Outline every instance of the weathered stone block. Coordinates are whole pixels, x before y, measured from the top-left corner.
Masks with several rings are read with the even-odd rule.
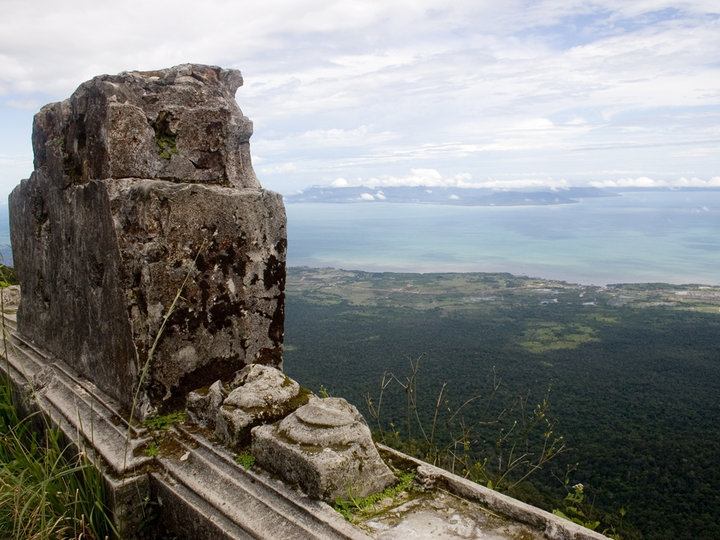
[[[357,498],[381,491],[395,482],[394,475],[381,459],[371,437],[370,430],[357,409],[342,398],[331,398],[321,399],[312,397],[308,404],[300,408],[275,425],[258,426],[252,430],[252,453],[260,466],[275,472],[288,482],[300,485],[309,496],[331,502],[340,497],[346,499],[350,493]]]
[[[280,371],[272,367],[260,365],[250,365],[242,369],[231,385],[232,389],[218,409],[215,421],[215,435],[225,444],[231,447],[237,447],[250,442],[250,430],[261,423],[271,423],[283,418],[302,405],[307,404],[309,397],[296,382],[286,376]]]
[[[33,128],[35,171],[9,196],[13,257],[23,292],[18,318],[19,331],[47,351],[65,361],[126,406],[130,406],[146,362],[151,359],[139,401],[141,417],[164,405],[181,405],[188,390],[229,378],[246,364],[257,363],[280,366],[283,340],[286,224],[281,195],[261,189],[250,163],[249,144],[253,124],[242,114],[233,97],[242,80],[238,71],[198,65],[184,65],[155,72],[134,72],[100,76],[83,84],[67,101],[47,105],[36,115]]]

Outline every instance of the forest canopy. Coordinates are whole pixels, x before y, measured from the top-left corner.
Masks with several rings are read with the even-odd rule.
[[[446,383],[448,408],[456,408],[472,396],[480,397],[462,412],[467,422],[480,414],[493,390],[494,376],[500,381],[491,406],[501,408],[529,394],[529,404],[541,402],[550,384],[548,414],[555,421],[554,432],[563,436],[567,449],[514,493],[550,510],[566,493],[563,479],[582,483],[593,496],[593,506],[613,517],[626,512],[624,538],[720,537],[720,501],[715,486],[720,485],[720,448],[715,444],[720,404],[720,288],[691,285],[645,284],[592,287],[499,274],[403,274],[354,272],[329,269],[289,268],[287,292],[285,371],[304,385],[348,398],[368,417],[367,396],[377,396],[384,373],[402,376],[410,371],[408,360],[422,358],[417,377],[418,409],[430,418],[441,387]],[[405,395],[387,393],[382,416],[397,426],[402,425],[406,406]],[[472,442],[479,458],[495,455],[493,432]]]

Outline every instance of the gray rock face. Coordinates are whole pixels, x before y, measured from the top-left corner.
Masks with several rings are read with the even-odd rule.
[[[233,95],[243,81],[238,71],[199,65],[183,65],[155,72],[132,72],[97,77],[83,84],[67,101],[47,105],[34,117],[33,136],[35,170],[10,195],[11,236],[14,261],[23,292],[18,318],[19,331],[96,383],[102,389],[129,407],[146,360],[152,358],[140,396],[141,416],[164,404],[181,403],[187,391],[231,376],[249,362],[281,366],[284,314],[286,222],[281,195],[262,189],[252,169],[248,143],[253,127],[237,106]]]
[[[190,419],[201,426],[214,429],[215,425],[215,420],[220,406],[227,395],[227,390],[223,387],[222,382],[218,380],[209,387],[192,391],[188,393],[186,401],[186,411]]]
[[[275,425],[264,425],[252,429],[252,453],[261,466],[275,472],[288,482],[298,484],[312,497],[332,502],[337,498],[347,498],[349,493],[359,498],[381,491],[395,482],[395,477],[381,459],[371,437],[369,429],[357,409],[342,398],[332,398],[320,399],[313,397],[308,404],[300,408]]]
[[[250,161],[249,140],[253,130],[252,122],[242,114],[233,96],[243,82],[240,72],[211,66],[186,64],[154,72],[126,72],[116,75],[101,75],[81,85],[67,101],[46,105],[35,119],[33,142],[36,170],[46,165],[56,169],[60,165],[65,175],[59,182],[83,184],[95,179],[118,178],[153,178],[175,182],[213,184],[243,188],[261,188]]]

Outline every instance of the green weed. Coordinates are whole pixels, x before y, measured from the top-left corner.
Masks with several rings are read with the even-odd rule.
[[[555,508],[551,513],[592,530],[601,530],[602,534],[616,540],[621,540],[620,530],[624,535],[623,526],[623,520],[626,514],[626,508],[619,509],[619,517],[610,515],[595,508],[594,501],[588,488],[582,483],[576,483],[570,487],[570,475],[577,470],[577,464],[567,467],[563,484],[568,493],[562,501],[562,509]]]
[[[156,137],[156,143],[160,152],[160,157],[168,160],[175,154],[179,154],[179,150],[177,149],[175,136],[171,135],[164,135]]]
[[[6,287],[12,285],[16,285],[19,283],[16,276],[14,268],[7,266],[3,264],[0,264],[0,287]]]
[[[345,517],[346,521],[352,521],[358,516],[365,516],[372,512],[375,505],[379,502],[387,498],[395,499],[398,495],[409,490],[412,486],[415,476],[415,472],[407,472],[398,474],[398,482],[394,485],[387,488],[383,491],[361,498],[355,497],[350,486],[347,488],[348,499],[337,498],[335,501],[334,509]]]
[[[185,413],[181,411],[165,415],[159,415],[146,419],[143,423],[144,426],[151,430],[168,430],[175,423],[185,420]]]
[[[145,449],[144,451],[145,455],[149,456],[150,457],[157,457],[159,454],[160,450],[158,445],[156,441],[151,441]]]
[[[410,359],[410,375],[402,378],[388,372],[383,374],[378,399],[366,396],[369,415],[376,425],[375,436],[383,443],[435,465],[497,490],[512,490],[567,449],[564,438],[555,433],[556,421],[548,416],[550,385],[539,403],[532,405],[529,392],[516,398],[512,403],[501,408],[491,407],[501,384],[494,370],[492,388],[480,410],[470,422],[463,417],[468,406],[481,399],[480,395],[473,396],[454,409],[450,404],[447,382],[442,385],[430,415],[420,413],[417,377],[422,356],[415,360]],[[406,400],[404,431],[393,422],[387,423],[383,416],[383,400],[393,384],[399,387]],[[491,430],[496,430],[492,446],[482,446]]]
[[[243,452],[243,453],[236,455],[235,458],[236,463],[242,466],[245,470],[249,470],[255,463],[255,457],[247,452]]]
[[[582,504],[585,497],[583,484],[577,484],[573,486],[573,491],[569,492],[565,498],[565,512],[558,509],[553,510],[553,514],[581,525],[591,530],[596,530],[601,523],[596,520],[590,520],[583,509]]]

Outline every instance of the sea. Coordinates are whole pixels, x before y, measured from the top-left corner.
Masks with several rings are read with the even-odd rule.
[[[678,191],[631,191],[618,193],[614,196],[584,198],[573,204],[525,206],[467,206],[371,202],[346,204],[308,203],[288,204],[288,266],[328,267],[379,272],[501,272],[588,285],[659,282],[678,284],[720,285],[720,190]]]
[[[720,190],[698,191],[627,191],[612,196],[583,198],[572,204],[514,206],[471,206],[374,202],[360,203],[294,203],[285,205],[288,219],[288,266],[329,267],[377,272],[500,272],[589,285],[654,282],[720,285]],[[0,256],[5,264],[12,264],[6,207],[0,209]]]

